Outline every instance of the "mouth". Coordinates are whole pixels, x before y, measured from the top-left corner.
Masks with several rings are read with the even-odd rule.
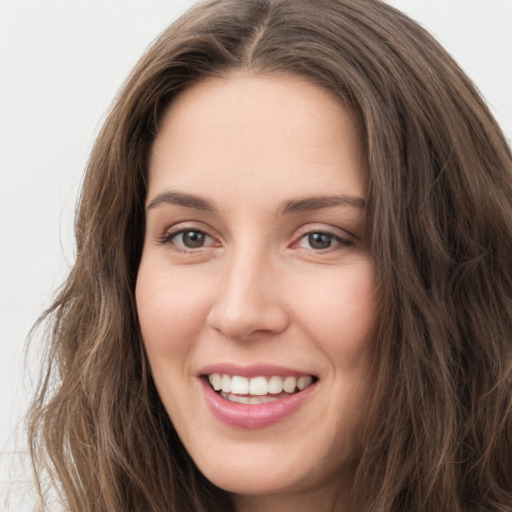
[[[315,376],[277,366],[261,365],[246,366],[242,369],[229,364],[216,364],[202,370],[200,375],[205,400],[212,414],[224,424],[239,429],[257,429],[271,426],[282,421],[302,408],[306,403],[310,403],[310,397],[314,396],[319,379]]]
[[[264,376],[257,376],[250,378],[242,376],[216,373],[212,373],[204,376],[212,390],[216,392],[222,398],[231,402],[240,404],[253,405],[265,404],[298,394],[316,382],[318,379],[312,375],[292,376],[283,376],[277,375],[268,377]]]

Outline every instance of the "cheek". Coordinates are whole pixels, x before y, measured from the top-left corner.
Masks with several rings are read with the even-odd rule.
[[[304,328],[329,357],[333,364],[343,365],[348,369],[355,369],[361,357],[367,356],[371,349],[374,332],[376,309],[376,298],[374,274],[371,262],[363,261],[358,265],[346,270],[342,268],[337,276],[327,275],[321,280],[317,275],[315,280],[310,280],[304,285],[305,293],[296,294],[298,314]]]
[[[173,358],[190,349],[190,345],[202,328],[209,309],[208,302],[208,295],[205,291],[204,281],[192,278],[181,272],[152,272],[153,268],[160,268],[143,259],[138,274],[135,295],[140,326],[145,346],[149,356],[156,354],[160,357]]]

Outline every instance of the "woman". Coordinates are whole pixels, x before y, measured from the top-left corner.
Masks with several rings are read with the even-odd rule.
[[[66,510],[225,511],[289,510],[384,511],[503,511],[512,509],[511,353],[512,311],[512,158],[503,136],[471,82],[431,37],[402,14],[377,0],[214,0],[198,6],[164,32],[135,68],[121,92],[93,150],[83,188],[76,227],[77,259],[63,290],[48,313],[53,322],[47,368],[29,424],[32,451],[39,477],[47,470],[60,490]]]

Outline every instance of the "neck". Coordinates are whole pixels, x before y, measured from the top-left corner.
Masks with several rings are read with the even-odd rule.
[[[350,499],[349,492],[341,487],[333,492],[332,490],[320,489],[314,492],[309,492],[289,494],[265,495],[240,495],[236,496],[235,501],[236,512],[309,512],[313,511],[318,512],[347,512],[351,509],[349,505]]]

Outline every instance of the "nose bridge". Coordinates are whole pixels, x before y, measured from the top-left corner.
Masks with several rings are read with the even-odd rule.
[[[271,252],[249,242],[239,244],[226,259],[225,266],[221,275],[216,300],[209,314],[210,325],[231,339],[244,339],[255,333],[278,333],[286,328],[288,320],[284,305],[280,300],[279,285],[279,276]]]

